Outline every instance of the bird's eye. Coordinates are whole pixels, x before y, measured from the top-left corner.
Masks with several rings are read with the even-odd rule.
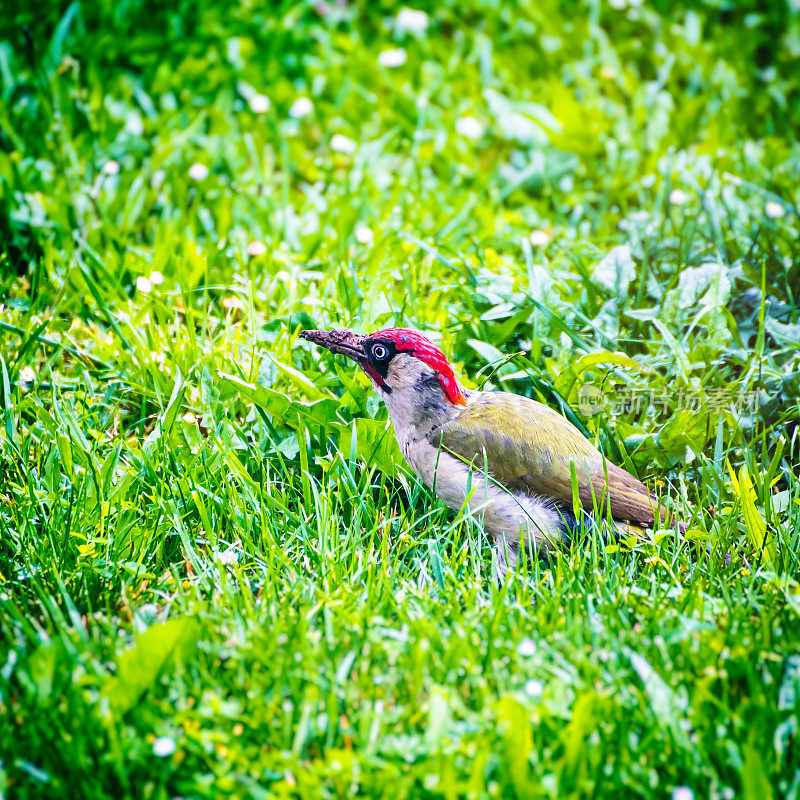
[[[372,354],[375,359],[380,360],[384,360],[389,354],[388,350],[384,345],[378,344],[373,346],[372,350]]]

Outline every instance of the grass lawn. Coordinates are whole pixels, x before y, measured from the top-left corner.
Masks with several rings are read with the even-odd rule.
[[[647,798],[749,800],[800,796],[800,209],[800,9],[796,0],[445,1],[408,8],[393,2],[12,2],[0,32],[0,798]],[[684,539],[670,532],[612,542],[592,537],[546,561],[526,563],[500,587],[490,541],[475,520],[449,511],[403,466],[383,409],[354,367],[296,338],[299,329],[347,326],[366,332],[392,325],[414,327],[436,336],[468,386],[514,390],[563,409],[609,457],[655,487],[689,525]]]

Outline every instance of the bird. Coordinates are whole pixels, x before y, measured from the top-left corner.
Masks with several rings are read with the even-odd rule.
[[[609,460],[567,419],[543,403],[509,392],[468,390],[459,380],[442,350],[423,334],[409,329],[390,327],[365,335],[348,330],[303,330],[299,337],[355,361],[369,379],[378,397],[385,403],[400,450],[413,471],[451,510],[467,509],[493,537],[501,578],[515,568],[522,548],[529,555],[547,556],[587,529],[604,525],[617,535],[642,535],[647,529],[676,522],[641,481]]]

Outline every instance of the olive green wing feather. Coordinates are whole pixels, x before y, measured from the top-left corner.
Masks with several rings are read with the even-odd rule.
[[[507,393],[493,392],[478,395],[467,404],[458,416],[431,435],[432,444],[443,447],[480,470],[486,468],[494,479],[511,490],[554,499],[568,509],[572,507],[572,482],[570,465],[574,464],[580,501],[585,510],[604,509],[607,501],[613,519],[648,526],[652,525],[658,503],[641,482],[624,470],[612,464],[567,420],[547,406],[524,397]]]

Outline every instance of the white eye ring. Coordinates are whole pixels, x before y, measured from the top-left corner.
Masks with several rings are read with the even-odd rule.
[[[372,347],[372,354],[375,359],[380,360],[385,359],[388,355],[388,349],[382,345],[378,344]]]

